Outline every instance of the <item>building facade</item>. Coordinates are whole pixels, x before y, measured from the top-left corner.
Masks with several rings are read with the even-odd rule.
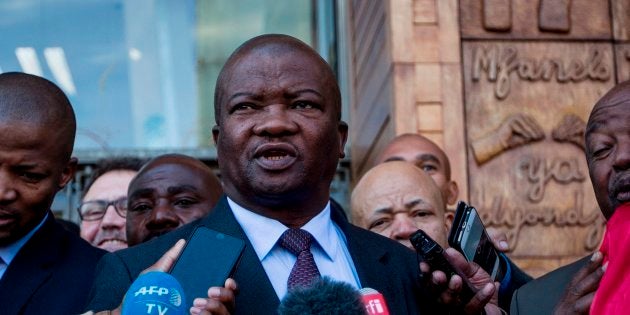
[[[512,250],[511,257],[521,266],[535,276],[582,257],[598,249],[605,225],[595,200],[584,155],[583,137],[586,120],[594,103],[615,84],[630,78],[630,0],[543,0],[529,1],[507,0],[409,0],[367,1],[355,0],[347,3],[350,17],[345,25],[351,32],[352,62],[351,74],[352,162],[353,178],[357,178],[373,165],[377,154],[392,137],[401,133],[418,132],[432,139],[443,148],[451,160],[453,177],[459,183],[462,199],[477,207],[485,224],[506,232]]]

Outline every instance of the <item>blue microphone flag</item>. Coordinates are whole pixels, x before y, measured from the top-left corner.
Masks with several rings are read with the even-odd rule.
[[[185,304],[185,298],[183,289],[179,282],[171,275],[167,273],[156,271],[152,271],[139,276],[132,284],[125,295],[122,306],[122,315],[144,314],[153,315],[173,315],[188,314],[188,310]]]

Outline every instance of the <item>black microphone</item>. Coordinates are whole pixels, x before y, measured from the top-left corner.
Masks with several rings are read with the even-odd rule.
[[[366,315],[366,309],[363,303],[360,293],[351,285],[344,282],[335,281],[327,277],[324,277],[313,282],[312,285],[304,287],[297,287],[289,291],[282,300],[278,310],[279,315],[317,315],[321,314],[334,315]]]
[[[185,301],[186,301],[183,289],[179,282],[171,275],[167,273],[158,271],[153,271],[141,275],[132,283],[125,295],[122,305],[121,315],[147,314],[152,315],[179,315],[188,314],[188,310]]]

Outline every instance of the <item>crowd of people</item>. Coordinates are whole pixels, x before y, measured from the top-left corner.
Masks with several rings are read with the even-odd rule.
[[[120,314],[125,294],[135,280],[147,271],[168,271],[186,249],[186,243],[197,228],[207,228],[243,241],[242,255],[222,284],[208,285],[207,295],[195,296],[190,314],[276,314],[285,297],[324,278],[344,283],[357,291],[369,287],[381,293],[391,314],[577,314],[622,312],[627,302],[628,278],[623,266],[625,213],[630,207],[630,81],[617,85],[594,105],[585,132],[586,159],[598,204],[610,224],[601,251],[534,280],[504,255],[510,250],[503,234],[489,230],[506,272],[496,279],[448,245],[447,236],[453,222],[453,213],[447,208],[458,200],[458,184],[452,180],[449,159],[439,146],[419,134],[404,134],[393,139],[378,157],[376,165],[359,179],[352,193],[350,209],[345,210],[330,198],[330,186],[348,136],[348,125],[341,120],[341,96],[335,76],[328,64],[308,45],[287,35],[260,35],[240,45],[227,60],[218,77],[215,90],[215,126],[212,131],[217,150],[220,179],[200,160],[180,154],[166,154],[147,161],[124,156],[100,161],[88,180],[79,208],[80,236],[67,230],[55,219],[49,208],[56,193],[70,182],[78,164],[72,153],[77,124],[70,102],[55,84],[43,78],[23,73],[0,73],[0,314]],[[408,238],[420,228],[445,249],[444,258],[459,272],[450,275],[419,259]],[[472,288],[472,298],[464,298],[464,287]]]

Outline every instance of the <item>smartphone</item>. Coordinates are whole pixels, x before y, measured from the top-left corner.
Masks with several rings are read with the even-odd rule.
[[[456,212],[452,227],[449,234],[448,241],[449,245],[456,249],[464,255],[468,261],[472,261],[480,265],[491,277],[494,281],[500,281],[503,276],[504,269],[497,251],[488,235],[476,209],[462,201],[460,201],[457,206]]]
[[[432,270],[439,270],[444,272],[449,280],[453,274],[458,274],[456,271],[444,256],[444,251],[442,247],[425,233],[423,230],[419,229],[411,235],[410,240],[415,249],[422,261],[426,262],[430,266]],[[466,303],[474,296],[474,292],[465,277],[460,275],[464,282],[464,285],[460,294],[461,302]]]
[[[198,297],[207,297],[207,292],[210,287],[215,286],[223,286],[226,279],[232,275],[242,254],[245,244],[243,240],[215,231],[206,227],[201,226],[196,228],[192,235],[188,240],[182,252],[169,272],[179,281],[184,290],[187,306],[191,307],[194,299]]]

